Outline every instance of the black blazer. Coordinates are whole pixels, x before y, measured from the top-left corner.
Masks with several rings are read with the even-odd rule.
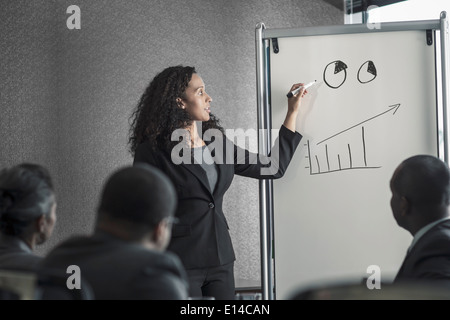
[[[404,281],[423,281],[438,280],[442,284],[450,285],[450,220],[445,220],[427,231],[417,242],[406,256],[401,267],[398,272],[393,283],[398,283]]]
[[[224,136],[221,144],[206,142],[211,152],[218,169],[218,180],[214,192],[211,192],[206,174],[200,164],[173,164],[170,154],[153,148],[151,142],[145,142],[139,145],[135,152],[134,163],[145,162],[157,167],[167,174],[176,187],[178,198],[178,205],[176,213],[179,222],[173,226],[172,237],[168,249],[180,257],[186,269],[203,268],[223,265],[235,261],[235,256],[229,232],[229,227],[222,208],[224,195],[230,186],[235,174],[258,179],[276,179],[283,176],[302,137],[298,132],[293,132],[282,125],[277,140],[270,155],[274,155],[270,164],[268,158],[251,153],[238,147]],[[261,171],[267,170],[271,166],[270,174]],[[234,151],[230,156],[230,150]],[[275,157],[278,153],[279,157]]]
[[[42,261],[39,267],[43,270],[66,273],[67,268],[72,265],[76,265],[80,268],[81,278],[90,285],[96,300],[184,300],[188,298],[188,285],[186,273],[179,259],[172,253],[153,250],[148,249],[139,244],[130,243],[103,232],[98,232],[88,237],[83,236],[73,237],[61,243],[48,254]]]

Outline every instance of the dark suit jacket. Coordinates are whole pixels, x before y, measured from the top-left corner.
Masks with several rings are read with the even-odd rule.
[[[215,191],[211,192],[206,174],[199,164],[174,164],[171,159],[171,155],[151,147],[151,142],[146,142],[139,145],[135,153],[134,163],[145,162],[157,167],[167,174],[176,187],[178,198],[178,205],[176,213],[179,222],[173,226],[171,242],[168,249],[180,257],[186,269],[203,268],[223,265],[235,261],[235,256],[229,232],[229,227],[222,208],[224,195],[230,186],[235,174],[260,179],[276,179],[282,177],[302,137],[299,133],[293,132],[282,126],[279,132],[278,142],[274,144],[271,155],[278,160],[278,165],[273,161],[269,163],[268,159],[251,153],[236,146],[224,136],[220,144],[206,142],[211,152],[218,169],[218,179]],[[269,175],[260,169],[270,167],[275,163]]]
[[[62,243],[50,252],[42,261],[41,267],[46,271],[65,272],[70,265],[77,265],[80,269],[82,279],[90,285],[94,295],[94,299],[103,300],[184,300],[188,298],[187,276],[178,257],[168,252],[161,252],[145,248],[140,245],[124,241],[105,233],[98,232],[90,237],[74,237]]]
[[[42,257],[35,255],[32,251],[22,240],[17,237],[0,234],[0,269],[5,269],[26,271],[30,271],[35,270],[37,265],[42,258]]]
[[[445,220],[427,231],[417,242],[406,256],[401,267],[396,276],[394,283],[406,281],[424,281],[439,280],[439,282],[446,285],[450,284],[450,220]]]

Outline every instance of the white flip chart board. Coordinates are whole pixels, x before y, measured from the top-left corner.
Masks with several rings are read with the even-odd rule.
[[[277,37],[278,53],[274,53],[273,39],[271,38],[268,79],[272,128],[280,128],[286,113],[287,92],[293,83],[317,81],[308,91],[298,119],[297,130],[303,134],[303,139],[284,177],[273,182],[273,226],[275,293],[277,299],[287,299],[299,289],[325,283],[345,281],[359,281],[371,275],[366,269],[373,264],[380,268],[382,280],[388,282],[394,278],[413,236],[397,226],[391,212],[389,181],[396,167],[407,157],[418,154],[439,155],[440,131],[439,120],[441,116],[437,103],[437,79],[440,72],[436,64],[436,32],[428,33],[428,41],[431,33],[433,44],[427,43],[427,30],[404,30],[384,32],[373,32],[328,34]]]

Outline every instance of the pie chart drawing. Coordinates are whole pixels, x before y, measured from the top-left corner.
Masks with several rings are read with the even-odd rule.
[[[328,64],[325,68],[323,75],[323,79],[326,84],[331,88],[336,89],[343,85],[347,77],[347,66],[344,62],[340,60],[336,60]]]

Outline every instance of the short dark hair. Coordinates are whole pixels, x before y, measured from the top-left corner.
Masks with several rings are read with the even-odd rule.
[[[49,171],[41,165],[29,163],[23,163],[0,171],[0,232],[9,235],[15,236],[20,235],[27,226],[34,220],[42,215],[46,215],[50,214],[52,205],[55,203],[53,184]]]
[[[177,198],[174,186],[167,176],[157,168],[144,163],[136,163],[135,165],[122,168],[113,173],[107,181],[103,189],[98,209],[99,218],[108,217],[128,222],[134,225],[147,226],[151,229],[167,217],[174,215],[177,203]]]
[[[419,206],[446,206],[450,204],[450,171],[448,165],[438,158],[430,155],[416,155],[405,160],[400,164],[392,182],[394,190],[404,197],[414,205]]]

